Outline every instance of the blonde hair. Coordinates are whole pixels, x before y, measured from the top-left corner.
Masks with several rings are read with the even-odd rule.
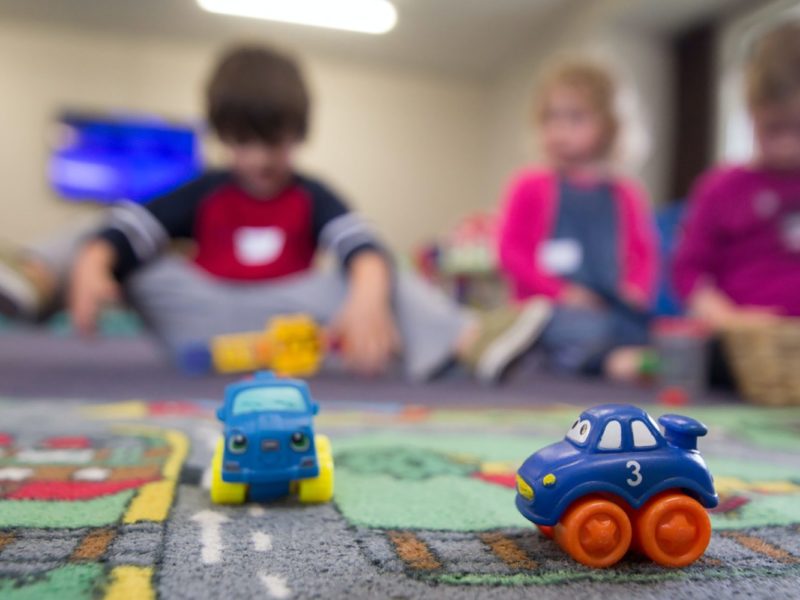
[[[755,43],[746,68],[745,81],[747,103],[752,108],[760,108],[782,103],[800,94],[800,22],[794,21],[777,27],[768,32]]]
[[[603,123],[605,130],[600,149],[603,154],[607,156],[613,153],[616,148],[620,125],[616,109],[617,99],[617,82],[609,70],[601,65],[584,59],[569,59],[550,66],[538,81],[533,104],[533,115],[536,122],[540,123],[545,117],[548,99],[553,89],[560,87],[568,87],[583,95],[590,106],[599,116]]]

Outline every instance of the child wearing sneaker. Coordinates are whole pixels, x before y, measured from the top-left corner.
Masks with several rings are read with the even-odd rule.
[[[104,304],[125,298],[171,353],[220,334],[258,330],[274,315],[302,312],[326,326],[330,337],[339,340],[344,364],[355,372],[368,375],[383,372],[396,354],[402,354],[404,370],[412,380],[427,380],[452,359],[464,361],[488,381],[500,377],[506,366],[531,345],[541,324],[540,307],[534,304],[483,318],[463,310],[411,275],[395,272],[387,251],[364,221],[322,182],[294,170],[295,151],[307,133],[310,99],[300,68],[292,59],[272,49],[258,46],[238,46],[225,54],[212,73],[206,94],[208,121],[228,151],[229,168],[205,174],[172,193],[143,205],[123,202],[112,209],[103,223],[62,235],[0,262],[0,312],[32,321],[64,301],[79,332],[90,333]],[[341,268],[334,272],[314,270],[311,262],[321,248],[336,256]],[[166,254],[169,242],[178,239],[192,240],[197,250],[190,259]]]
[[[637,374],[642,348],[648,341],[648,309],[654,292],[658,262],[655,229],[647,198],[636,184],[616,174],[611,165],[620,127],[615,110],[615,81],[603,68],[586,61],[572,61],[553,68],[539,84],[534,113],[546,166],[525,169],[513,178],[505,198],[498,254],[517,299],[547,298],[553,306],[553,317],[542,333],[539,345],[555,369],[571,373],[604,374],[619,379],[629,379]]]

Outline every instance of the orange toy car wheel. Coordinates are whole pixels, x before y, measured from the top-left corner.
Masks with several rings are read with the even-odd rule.
[[[690,564],[703,555],[709,543],[711,534],[711,523],[707,512],[701,504],[687,495],[677,492],[670,492],[658,496],[649,501],[640,511],[636,518],[636,533],[638,545],[649,558],[660,565],[670,567],[683,567]]]
[[[618,505],[611,501],[595,497],[588,497],[577,501],[565,512],[560,522],[554,528],[554,537],[558,544],[577,561],[588,566],[598,568],[608,567],[619,561],[629,549],[632,537],[632,527],[626,512]]]
[[[549,539],[554,539],[554,527],[550,526],[538,525],[537,523],[537,528],[542,534],[544,536]]]

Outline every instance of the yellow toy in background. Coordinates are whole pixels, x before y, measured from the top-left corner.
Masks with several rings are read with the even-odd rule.
[[[223,374],[240,373],[268,369],[283,377],[308,377],[318,372],[326,349],[325,337],[320,326],[309,315],[297,314],[274,317],[268,322],[264,331],[229,334],[214,337],[209,343],[184,348],[179,357],[179,364],[184,371],[191,374],[200,374],[214,371]]]
[[[325,342],[321,329],[312,319],[304,315],[273,319],[268,327],[269,337],[271,344],[271,369],[278,374],[286,376],[305,377],[315,374],[319,369],[324,356]]]

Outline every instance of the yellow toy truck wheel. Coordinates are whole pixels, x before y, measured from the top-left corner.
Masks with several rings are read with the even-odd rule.
[[[298,498],[301,503],[325,503],[332,499],[334,491],[334,466],[331,446],[329,438],[324,435],[315,435],[315,441],[316,453],[319,466],[319,476],[312,478],[298,481]]]
[[[224,439],[220,438],[217,443],[212,460],[211,467],[212,475],[210,493],[212,503],[217,504],[242,504],[246,501],[247,491],[247,485],[239,483],[232,483],[224,481],[222,477],[222,468],[224,449]]]

